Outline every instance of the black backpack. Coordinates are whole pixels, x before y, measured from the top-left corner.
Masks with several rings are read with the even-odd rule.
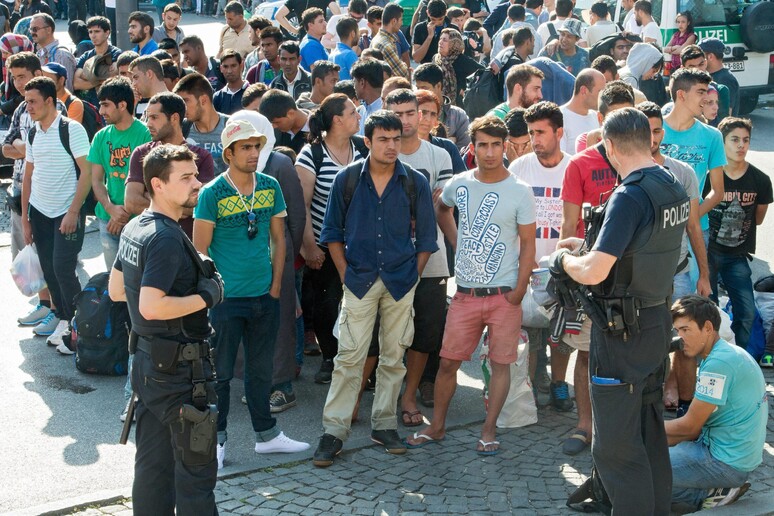
[[[506,73],[519,59],[514,50],[504,62],[500,71],[498,74],[494,74],[491,68],[487,67],[472,74],[468,79],[468,87],[466,88],[463,100],[463,107],[470,120],[477,118],[484,115],[493,108],[504,101],[503,94]]]
[[[70,145],[69,123],[72,121],[63,115],[60,121],[59,132],[60,140],[64,149],[70,156],[75,167],[76,175],[76,179],[80,178],[81,169],[73,155]],[[84,202],[83,206],[87,215],[94,215],[97,202],[90,185],[89,192]],[[28,133],[28,145],[32,145],[36,134],[36,126],[33,126]]]
[[[324,159],[322,145],[321,143],[312,143],[310,146],[312,153],[312,159],[315,170],[317,173],[321,169]],[[364,159],[368,157],[370,151],[365,144],[363,137],[354,134],[350,139],[357,153]]]
[[[131,324],[126,302],[113,302],[108,295],[108,287],[109,273],[105,272],[94,275],[75,299],[76,310],[73,323],[74,346],[76,350],[76,368],[84,373],[118,376],[127,374],[128,360],[128,341]]]
[[[87,101],[74,96],[71,94],[65,102],[65,106],[68,110],[74,100],[79,99],[83,104],[83,116],[81,124],[86,131],[90,142],[91,142],[98,131],[106,126],[105,120],[99,112],[98,108],[93,104]]]

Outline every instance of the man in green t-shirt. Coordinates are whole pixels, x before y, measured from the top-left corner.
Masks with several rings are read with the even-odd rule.
[[[100,238],[107,270],[111,270],[117,254],[121,231],[130,218],[129,214],[124,208],[124,185],[128,175],[131,155],[135,148],[151,140],[150,134],[146,126],[134,117],[134,94],[130,83],[126,78],[116,77],[105,82],[98,92],[100,112],[108,125],[95,135],[87,159],[91,166],[92,176],[92,188],[98,203],[95,209],[95,214],[99,220]]]
[[[211,341],[215,352],[218,404],[218,469],[224,466],[227,421],[230,405],[230,384],[240,343],[244,346],[244,375],[245,395],[256,440],[255,453],[292,453],[309,449],[309,444],[291,440],[280,430],[270,411],[273,359],[279,324],[279,301],[286,250],[285,237],[286,204],[278,181],[272,177],[257,171],[260,152],[268,139],[244,119],[227,122],[221,136],[224,161],[229,169],[201,189],[198,203],[194,211],[194,244],[199,252],[211,257],[224,280],[225,294],[223,302],[209,312],[215,335]]]

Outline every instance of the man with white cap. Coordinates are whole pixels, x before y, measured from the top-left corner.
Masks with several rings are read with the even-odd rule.
[[[245,368],[244,381],[247,404],[256,438],[255,452],[259,453],[298,452],[308,449],[308,444],[295,441],[285,436],[271,415],[269,401],[272,377],[273,356],[279,321],[279,299],[286,252],[285,229],[286,206],[279,184],[274,178],[257,171],[260,152],[267,140],[249,121],[239,120],[228,122],[221,135],[224,162],[228,165],[227,171],[201,189],[199,202],[194,212],[194,244],[198,251],[212,258],[224,279],[225,295],[221,308],[211,310],[210,316],[215,334],[212,343],[215,351],[218,403],[218,468],[223,468],[227,435],[226,428],[230,402],[230,384],[240,341],[244,346]]]
[[[581,38],[581,21],[569,18],[557,29],[559,36],[559,42],[558,47],[547,45],[539,54],[539,56],[548,57],[555,61],[563,64],[567,70],[575,76],[582,70],[590,66],[588,50],[578,46],[577,43]]]

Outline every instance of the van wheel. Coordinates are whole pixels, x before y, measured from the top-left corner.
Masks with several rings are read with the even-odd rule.
[[[760,97],[756,94],[752,95],[750,94],[746,95],[740,95],[739,116],[747,115],[754,111],[757,106],[759,98]]]

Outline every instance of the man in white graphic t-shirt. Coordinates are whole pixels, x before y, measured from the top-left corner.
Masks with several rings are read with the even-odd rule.
[[[488,327],[491,373],[487,414],[476,449],[479,455],[496,455],[500,449],[496,437],[496,422],[510,388],[510,365],[516,361],[522,315],[521,302],[526,292],[535,254],[535,203],[530,187],[510,174],[503,164],[504,148],[508,133],[504,122],[491,114],[477,119],[469,127],[478,168],[452,177],[445,186],[436,207],[437,220],[441,229],[456,251],[455,271],[457,290],[448,311],[434,393],[434,415],[431,425],[406,439],[408,448],[417,448],[444,439],[447,412],[456,387],[456,376],[463,360],[469,360],[480,339],[484,326]],[[459,227],[454,223],[453,207],[459,209]]]

